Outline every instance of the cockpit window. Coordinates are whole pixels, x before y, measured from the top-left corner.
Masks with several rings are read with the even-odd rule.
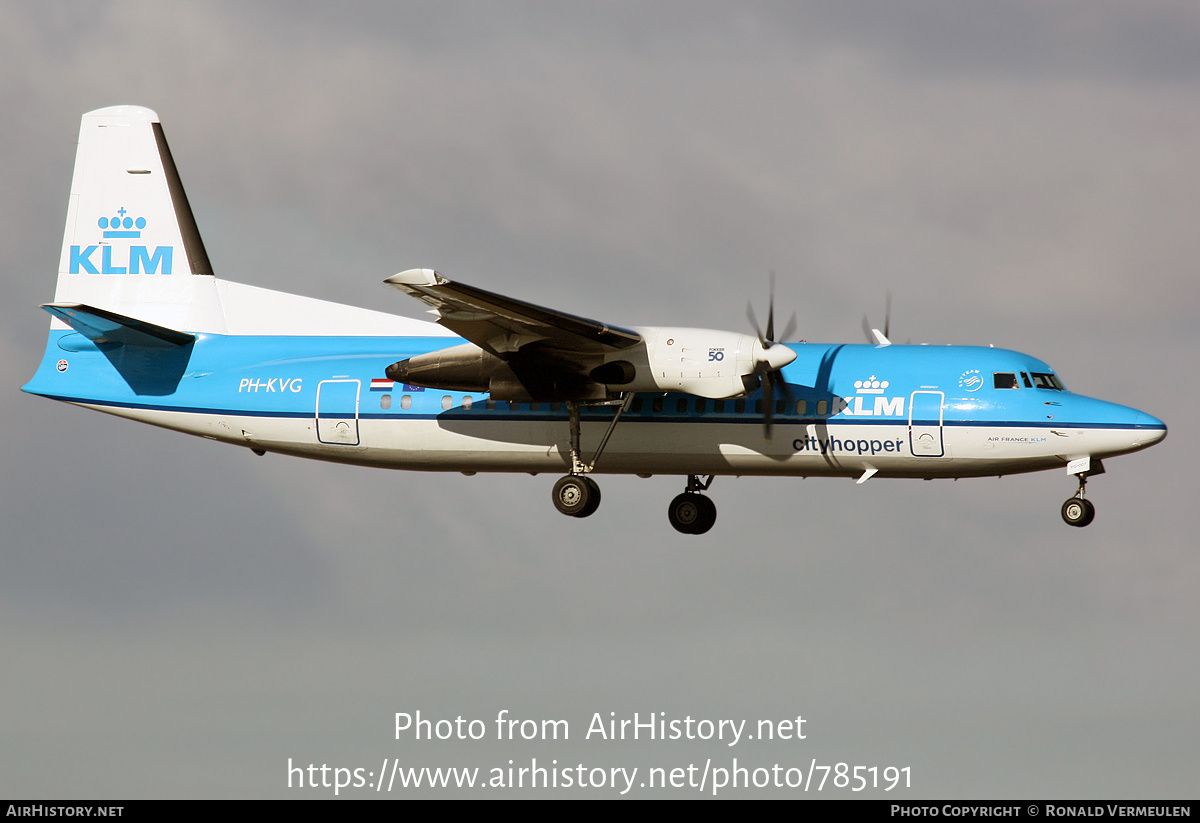
[[[1040,373],[1032,372],[1031,376],[1035,387],[1062,391],[1066,389],[1054,373]]]
[[[1024,387],[1027,388],[1033,388],[1028,372],[1021,371],[1021,375]]]
[[[997,389],[1014,389],[1018,388],[1017,377],[1015,373],[1000,373],[994,373],[994,387]]]

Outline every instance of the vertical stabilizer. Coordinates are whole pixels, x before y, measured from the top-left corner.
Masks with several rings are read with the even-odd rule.
[[[225,325],[212,268],[156,112],[143,107],[119,106],[88,112],[82,120],[54,301],[86,304],[161,325],[195,331],[225,331]]]

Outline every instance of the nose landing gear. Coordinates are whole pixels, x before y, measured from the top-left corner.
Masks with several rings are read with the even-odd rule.
[[[1078,476],[1079,480],[1079,488],[1076,495],[1064,502],[1061,511],[1061,515],[1064,521],[1069,525],[1077,527],[1084,527],[1090,524],[1095,516],[1095,508],[1093,503],[1085,498],[1086,474],[1081,472]]]
[[[1084,527],[1091,523],[1095,515],[1095,507],[1089,500],[1078,497],[1073,497],[1064,502],[1061,512],[1063,520],[1070,525],[1078,527]]]

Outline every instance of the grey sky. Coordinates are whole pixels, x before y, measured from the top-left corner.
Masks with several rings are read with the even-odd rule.
[[[1194,464],[1200,192],[1200,14],[1192,3],[106,3],[0,2],[0,145],[0,271],[9,293],[0,310],[0,412],[10,434],[0,446],[0,660],[4,660],[0,792],[10,797],[287,796],[286,760],[375,768],[385,755],[433,767],[538,760],[666,767],[731,756],[757,764],[818,762],[912,766],[912,797],[1193,797],[1200,722],[1196,553],[1187,465]],[[769,269],[778,272],[777,302],[810,340],[858,340],[863,311],[878,319],[891,289],[894,338],[1015,347],[1051,362],[1071,389],[1136,406],[1165,419],[1172,433],[1157,449],[1113,461],[1088,487],[1099,514],[1086,531],[1063,526],[1057,508],[1074,487],[1065,473],[955,482],[717,479],[717,527],[701,539],[677,536],[664,515],[679,478],[603,478],[604,504],[593,518],[573,522],[552,510],[549,477],[403,474],[263,457],[19,394],[41,356],[61,237],[80,114],[123,102],[154,107],[162,120],[217,273],[229,279],[418,317],[422,307],[379,282],[402,268],[427,265],[471,284],[616,323],[744,328],[747,298],[763,313]],[[809,740],[787,744],[608,744],[580,740],[593,711],[742,719],[808,717]],[[394,711],[488,719],[506,707],[517,717],[567,717],[570,744],[417,744],[390,739]]]

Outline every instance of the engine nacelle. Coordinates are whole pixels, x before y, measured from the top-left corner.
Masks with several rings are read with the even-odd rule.
[[[538,402],[572,400],[602,400],[608,397],[606,386],[538,352],[516,353],[505,361],[472,343],[460,345],[420,355],[389,365],[385,371],[388,378],[400,382],[442,390],[489,394],[495,400],[526,402]],[[617,367],[612,374],[620,374],[624,369]]]
[[[393,364],[384,371],[388,378],[398,382],[450,391],[473,392],[488,392],[492,374],[505,365],[503,361],[474,344],[468,343],[461,345],[423,354]]]
[[[744,395],[755,386],[748,379],[756,376],[756,364],[765,357],[763,347],[755,336],[720,330],[670,327],[648,327],[635,329],[645,338],[645,363],[636,363],[638,377],[627,387],[639,391],[679,391],[710,398],[728,398]],[[781,355],[789,362],[796,356],[787,347],[779,347]]]
[[[795,352],[780,343],[766,347],[754,336],[719,330],[670,327],[637,328],[643,343],[605,356],[550,352],[531,345],[503,359],[471,343],[423,354],[390,365],[385,372],[391,380],[449,391],[489,393],[494,399],[520,401],[602,400],[620,391],[651,392],[678,391],[709,398],[740,397],[757,388],[762,374],[783,368],[795,358]]]

